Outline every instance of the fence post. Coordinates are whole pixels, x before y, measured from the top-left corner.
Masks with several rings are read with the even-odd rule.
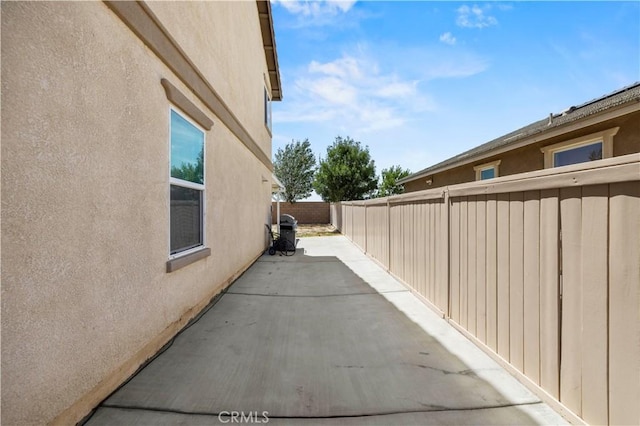
[[[367,237],[368,233],[367,214],[367,204],[365,203],[363,207],[364,207],[364,252],[368,254],[368,239]]]

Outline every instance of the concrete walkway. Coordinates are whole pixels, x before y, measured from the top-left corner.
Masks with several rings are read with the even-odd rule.
[[[562,418],[423,304],[342,236],[302,238],[295,256],[263,256],[196,322],[176,338],[173,344],[101,405],[87,425],[192,425],[268,423],[278,425],[299,425],[550,424],[566,424]]]

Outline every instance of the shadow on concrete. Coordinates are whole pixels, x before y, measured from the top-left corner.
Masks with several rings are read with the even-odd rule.
[[[533,424],[550,422],[544,411],[546,406],[530,393],[506,397],[425,331],[335,256],[308,256],[301,247],[293,257],[264,255],[234,283],[209,311],[177,336],[173,344],[100,405],[86,425],[134,424],[183,425],[245,423],[348,425],[427,424]]]

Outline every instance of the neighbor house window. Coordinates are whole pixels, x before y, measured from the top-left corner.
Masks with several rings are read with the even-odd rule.
[[[483,180],[495,178],[499,176],[499,166],[502,160],[498,160],[493,162],[489,163],[482,164],[474,167],[476,175],[476,180]]]
[[[609,158],[613,156],[613,138],[618,131],[620,127],[615,127],[602,132],[595,133],[548,146],[541,149],[544,155],[544,162],[545,168],[557,167]]]
[[[171,256],[186,254],[204,245],[204,195],[205,187],[204,172],[205,168],[204,161],[205,134],[203,130],[172,107],[170,113],[170,143],[171,147],[170,172],[170,252]]]
[[[272,130],[272,102],[268,92],[267,88],[264,88],[264,122],[270,133]]]

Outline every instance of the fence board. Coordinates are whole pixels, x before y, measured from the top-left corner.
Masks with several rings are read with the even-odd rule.
[[[430,271],[432,267],[430,256],[430,235],[431,231],[430,218],[430,211],[429,213],[430,205],[428,201],[422,205],[421,220],[423,228],[423,235],[422,239],[423,249],[423,253],[424,270],[422,271],[423,277],[423,284],[422,293],[426,299],[429,299]]]
[[[358,246],[364,251],[366,251],[365,229],[366,223],[366,207],[361,205],[352,206],[352,239],[354,243]]]
[[[489,195],[487,199],[486,228],[486,236],[487,240],[486,249],[486,300],[487,318],[486,322],[487,328],[487,344],[493,351],[497,351],[497,203],[495,195]]]
[[[608,185],[583,187],[581,240],[582,260],[582,314],[582,417],[588,424],[606,424],[608,420],[607,384],[608,378],[607,371],[608,309],[608,226]]]
[[[390,236],[390,210],[388,205],[380,207],[383,212],[381,215],[381,220],[384,222],[382,238],[381,238],[383,246],[383,262],[388,270],[390,267],[390,245],[391,241]]]
[[[439,229],[440,213],[437,202],[430,201],[430,206],[432,210],[433,227],[431,229],[431,235],[433,250],[432,277],[430,298],[429,299],[435,306],[439,306],[438,301],[439,293],[438,284],[440,265],[439,260],[440,258],[438,236],[439,238]]]
[[[451,261],[450,268],[451,297],[450,306],[451,306],[450,313],[451,317],[456,323],[460,324],[460,203],[456,200],[451,200],[451,215],[450,260]]]
[[[476,335],[481,342],[486,343],[486,196],[477,196],[476,227],[476,302]]]
[[[402,235],[400,210],[401,206],[391,206],[390,211],[390,238],[391,242],[390,247],[390,272],[399,277],[400,277],[402,264],[401,262],[402,258]]]
[[[378,209],[378,218],[382,231],[380,237],[380,257],[378,260],[385,266],[389,269],[389,210],[387,206],[376,206],[376,209]]]
[[[374,253],[376,252],[376,245],[377,235],[370,235],[370,230],[378,225],[377,223],[372,223],[372,212],[374,208],[373,206],[365,206],[365,225],[364,229],[365,249],[365,253],[369,253],[373,257],[378,258]]]
[[[476,335],[476,304],[477,306],[476,293],[477,284],[476,275],[476,241],[477,237],[476,232],[477,223],[476,219],[477,205],[477,199],[474,195],[468,198],[468,229],[467,238],[468,244],[467,248],[468,258],[468,272],[467,276],[468,300],[468,318],[467,329],[471,334]]]
[[[509,361],[510,357],[510,333],[509,329],[510,323],[509,270],[509,260],[510,256],[509,247],[509,194],[499,194],[497,197],[497,299],[498,330],[497,337],[497,344],[498,354],[502,356],[505,360]]]
[[[384,230],[382,239],[384,247],[384,263],[388,270],[390,267],[390,249],[391,245],[390,226],[390,209],[387,204],[384,208],[384,212],[382,216],[382,220],[384,221]]]
[[[345,233],[352,241],[353,239],[352,224],[352,218],[353,206],[351,205],[346,205],[345,208],[345,217],[344,215],[345,223]]]
[[[429,248],[430,246],[429,253],[429,279],[428,281],[429,285],[428,298],[430,301],[434,301],[435,295],[436,269],[436,249],[437,251],[436,242],[436,213],[433,201],[429,201]]]
[[[449,308],[449,260],[447,256],[448,254],[449,236],[449,214],[448,195],[444,199],[438,202],[439,209],[441,213],[440,215],[441,219],[439,229],[439,236],[440,234],[438,251],[440,258],[440,266],[441,264],[440,275],[438,281],[438,285],[440,289],[440,307],[447,316],[450,314]]]
[[[411,278],[411,286],[419,293],[419,276],[418,271],[421,260],[418,256],[417,245],[418,247],[418,241],[422,238],[421,234],[416,232],[416,223],[418,220],[418,215],[419,205],[415,204],[411,204],[409,209],[410,213],[410,228],[405,231],[411,235],[410,243],[408,246],[412,253],[409,257],[411,264],[408,265],[411,271],[410,280]]]
[[[416,252],[415,258],[416,262],[414,270],[415,290],[424,297],[425,293],[425,285],[424,276],[428,262],[424,246],[426,239],[427,227],[423,220],[425,203],[414,203],[413,218],[413,232],[416,234],[413,241],[413,246]]]
[[[353,220],[355,207],[352,205],[350,205],[349,208],[348,222],[349,228],[349,235],[352,240],[353,240],[354,236],[354,222]]]
[[[343,234],[349,238],[348,231],[347,217],[349,213],[348,205],[344,204],[343,203],[341,207],[342,209],[342,224]]]
[[[367,232],[367,227],[368,229],[369,225],[367,222],[368,218],[367,210],[370,208],[366,204],[361,208],[363,209],[362,214],[363,226],[361,230],[363,243],[364,252],[367,253],[369,252],[369,244]]]
[[[424,258],[425,265],[424,278],[424,288],[423,290],[425,298],[429,299],[430,289],[430,278],[431,270],[433,266],[431,259],[431,255],[430,236],[432,232],[430,220],[430,203],[426,202],[424,205],[424,215],[423,220],[425,232],[424,235],[424,247],[425,251]]]
[[[404,254],[402,259],[403,267],[403,278],[405,282],[415,289],[414,270],[413,266],[415,262],[414,258],[416,253],[412,250],[414,237],[413,226],[413,204],[406,204],[402,206],[403,241],[403,250]]]
[[[640,245],[640,185],[638,181],[610,185],[609,270],[609,302],[609,424],[640,424]]]
[[[580,417],[582,413],[581,397],[582,391],[581,371],[582,367],[582,303],[581,236],[582,223],[581,188],[566,188],[561,190],[561,233],[562,285],[562,323],[560,394],[560,401]]]
[[[411,226],[411,222],[407,222],[407,217],[408,213],[406,204],[401,204],[403,205],[399,205],[399,213],[401,225],[400,227],[401,231],[401,240],[400,238],[402,256],[399,260],[399,265],[400,277],[405,283],[409,283],[409,276],[407,264],[408,262],[407,256],[411,255],[407,247],[409,241],[407,237],[408,235],[407,228]]]
[[[468,302],[468,264],[467,260],[468,248],[468,208],[467,210],[468,203],[466,197],[462,197],[460,204],[460,321],[460,325],[467,329],[468,308],[467,300]]]
[[[531,191],[524,194],[524,300],[524,373],[536,384],[540,385],[540,261],[540,191]]]
[[[524,207],[523,192],[518,192],[510,194],[510,202],[509,219],[510,223],[509,248],[510,255],[509,264],[509,277],[510,285],[509,292],[510,326],[509,330],[510,334],[510,361],[520,372],[524,371],[524,285],[523,281],[524,277],[523,267],[524,261],[523,248],[524,250]]]
[[[366,240],[366,252],[370,254],[373,257],[379,260],[379,254],[377,250],[378,246],[378,233],[372,233],[371,230],[374,229],[380,229],[380,225],[375,217],[376,210],[376,206],[370,206],[365,210],[366,218],[366,226],[365,230]]]
[[[387,263],[386,246],[388,243],[388,233],[387,229],[388,225],[388,220],[386,216],[386,205],[373,205],[367,207],[366,213],[367,215],[367,227],[366,231],[367,251],[370,255],[377,259],[380,263],[388,267]]]
[[[559,400],[559,319],[559,204],[559,190],[542,190],[541,194],[540,211],[540,383],[543,389]]]
[[[406,260],[409,264],[407,266],[410,272],[409,277],[409,281],[412,288],[418,293],[420,293],[419,289],[418,268],[419,268],[418,264],[420,260],[417,249],[418,241],[423,236],[418,231],[417,223],[418,221],[417,216],[419,205],[415,204],[409,204],[409,227],[404,231],[408,234],[411,234],[409,242],[407,245],[407,249],[412,251]]]
[[[414,220],[416,235],[416,257],[417,261],[416,266],[417,270],[416,275],[417,279],[416,288],[421,295],[425,296],[425,275],[427,260],[425,257],[425,249],[424,247],[426,239],[426,227],[424,221],[424,217],[425,203],[417,204],[416,205]]]

